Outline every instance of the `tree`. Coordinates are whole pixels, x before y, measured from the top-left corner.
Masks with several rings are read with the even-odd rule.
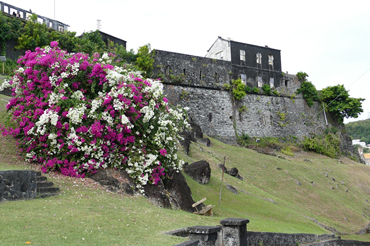
[[[138,68],[140,70],[143,72],[143,76],[145,77],[149,77],[151,74],[151,72],[153,69],[155,50],[151,51],[151,47],[150,44],[146,44],[148,45],[141,46],[138,50],[137,56],[135,64]]]
[[[339,85],[335,86],[327,87],[320,91],[320,100],[326,104],[326,107],[329,112],[335,115],[339,122],[342,123],[344,118],[357,118],[363,111],[362,106],[362,102],[366,99],[360,98],[353,98],[349,97],[349,92],[345,89],[343,85]]]

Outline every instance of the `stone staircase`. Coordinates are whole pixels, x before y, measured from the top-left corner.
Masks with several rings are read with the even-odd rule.
[[[39,198],[43,198],[58,195],[60,192],[59,187],[54,187],[54,186],[53,182],[51,182],[47,181],[47,177],[43,176],[41,176],[41,172],[37,172],[36,182],[37,186],[36,193],[37,191],[37,197]]]

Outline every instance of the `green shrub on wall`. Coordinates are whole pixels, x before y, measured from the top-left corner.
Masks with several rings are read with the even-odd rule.
[[[244,97],[246,96],[245,87],[246,86],[242,83],[241,79],[236,79],[238,80],[232,80],[233,90],[233,95],[236,100],[240,100]]]
[[[302,82],[300,87],[297,91],[297,93],[302,93],[303,97],[306,101],[309,107],[313,106],[313,102],[319,100],[319,96],[318,92],[315,87],[311,82],[305,81],[303,82]]]

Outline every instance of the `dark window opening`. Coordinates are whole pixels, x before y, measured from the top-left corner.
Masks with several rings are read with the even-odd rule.
[[[209,113],[208,116],[209,123],[210,122],[212,121],[212,113]]]
[[[187,74],[186,73],[186,69],[183,69],[183,75]]]
[[[285,80],[285,86],[288,87],[288,80]]]
[[[202,78],[202,72],[200,70],[199,77],[200,81]]]

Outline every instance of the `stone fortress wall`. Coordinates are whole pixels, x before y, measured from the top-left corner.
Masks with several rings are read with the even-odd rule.
[[[231,63],[226,61],[156,50],[154,68],[154,74],[163,79],[165,86],[165,93],[172,104],[189,108],[189,115],[202,129],[207,136],[214,137],[222,140],[236,142],[235,132],[239,135],[245,133],[252,137],[294,137],[301,139],[311,133],[320,133],[330,126],[341,127],[330,116],[326,119],[322,106],[315,102],[312,108],[308,106],[301,94],[296,95],[296,91],[300,87],[300,83],[295,75],[284,74],[275,89],[279,92],[279,96],[273,94],[268,96],[262,92],[258,94],[248,94],[239,101],[233,100],[233,93],[224,89],[223,84],[229,84],[232,79]]]

